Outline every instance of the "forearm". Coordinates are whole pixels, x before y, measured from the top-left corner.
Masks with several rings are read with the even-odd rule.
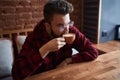
[[[73,63],[80,62],[88,61],[96,59],[98,55],[98,51],[94,48],[93,44],[88,40],[90,39],[87,39],[84,35],[79,33],[79,34],[76,39],[73,46],[72,47],[78,50],[79,53],[74,55],[72,55],[72,61]]]
[[[47,48],[44,46],[40,48],[39,51],[40,54],[43,59],[48,55],[49,51],[45,49]]]
[[[40,56],[39,52],[35,50],[31,49],[29,49],[29,52],[27,49],[23,49],[25,50],[21,52],[18,56],[15,62],[14,63],[12,71],[13,76],[14,80],[21,80],[28,76],[29,75],[30,75],[34,72],[38,65],[40,68],[39,64],[41,64],[43,60]],[[42,63],[41,67],[43,65]]]
[[[87,51],[81,52],[77,54],[72,55],[72,63],[76,63],[80,62],[89,61],[93,60],[97,58],[98,54],[97,50],[93,50],[95,51]]]

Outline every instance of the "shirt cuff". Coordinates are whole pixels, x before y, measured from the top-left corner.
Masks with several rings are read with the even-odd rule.
[[[82,62],[80,54],[78,53],[79,54],[72,55],[72,63],[77,63]]]

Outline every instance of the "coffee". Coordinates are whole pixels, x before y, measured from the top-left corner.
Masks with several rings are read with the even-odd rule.
[[[73,33],[66,33],[68,34],[63,34],[63,36],[65,39],[66,43],[71,44],[72,44],[75,39],[75,34]]]

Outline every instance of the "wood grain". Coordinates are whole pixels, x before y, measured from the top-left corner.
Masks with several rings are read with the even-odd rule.
[[[113,41],[109,41],[104,43],[96,44],[94,45],[98,50],[100,53],[101,54],[113,51],[118,50],[120,50],[120,41],[114,40]]]
[[[99,55],[99,56],[96,60],[88,62],[80,63],[71,64],[67,66],[59,68],[45,72],[29,77],[24,80],[119,80],[120,78],[120,50],[115,50],[117,51],[109,52],[109,54],[107,54]]]

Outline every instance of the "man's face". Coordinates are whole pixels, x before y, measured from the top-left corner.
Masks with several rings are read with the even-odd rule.
[[[63,36],[61,35],[65,33],[70,30],[69,29],[70,18],[69,14],[64,15],[60,14],[55,14],[53,17],[52,21],[51,22],[50,31],[51,29],[51,35],[54,37],[58,37]]]

